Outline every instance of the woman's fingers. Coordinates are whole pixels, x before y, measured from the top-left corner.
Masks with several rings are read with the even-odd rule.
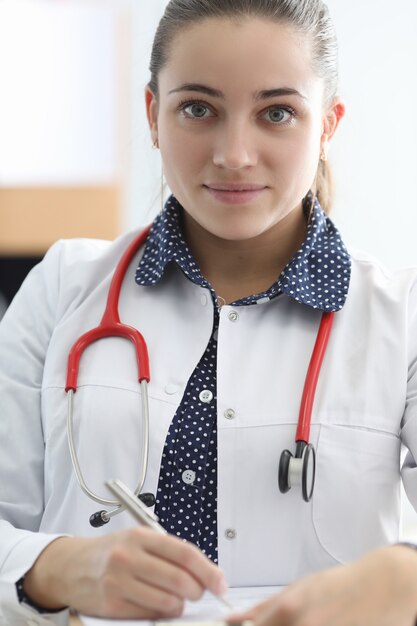
[[[184,606],[184,600],[173,593],[169,593],[154,586],[131,578],[126,578],[121,586],[115,581],[106,584],[105,593],[105,600],[103,611],[107,617],[128,619],[131,618],[149,619],[170,618],[178,617],[182,614]]]
[[[140,563],[134,570],[134,575],[138,581],[146,582],[149,585],[181,598],[194,601],[199,599],[204,592],[204,588],[201,583],[192,576],[189,572],[182,569],[177,565],[169,561],[162,559],[158,556],[146,553],[141,556]]]
[[[181,615],[185,600],[198,600],[206,589],[219,593],[225,585],[223,574],[195,546],[168,535],[159,535],[149,529],[138,527],[104,539],[107,549],[102,552],[100,575],[103,582],[103,615],[114,617],[133,617],[145,619],[144,615],[150,615],[150,619],[174,617]]]
[[[190,543],[184,542],[175,537],[167,535],[162,537],[148,530],[146,539],[145,548],[148,553],[174,565],[185,573],[187,573],[200,585],[203,590],[207,589],[216,595],[223,595],[227,590],[227,585],[223,574],[220,569],[209,560],[200,550]],[[145,531],[148,529],[136,529],[139,531]]]

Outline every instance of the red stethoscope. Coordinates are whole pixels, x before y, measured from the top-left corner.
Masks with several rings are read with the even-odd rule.
[[[304,502],[310,502],[314,488],[316,459],[314,446],[309,442],[312,411],[317,383],[334,320],[334,312],[323,312],[306,377],[301,401],[295,440],[296,444],[295,456],[288,450],[284,450],[281,454],[278,471],[278,485],[281,493],[287,493],[293,486],[300,485]]]
[[[134,492],[148,507],[155,504],[154,494],[142,493],[147,471],[149,447],[149,418],[148,385],[150,379],[149,360],[146,342],[138,330],[120,321],[118,306],[122,284],[128,268],[134,256],[143,245],[150,231],[150,225],[140,233],[130,244],[122,256],[114,272],[108,294],[105,310],[99,325],[82,335],[72,346],[69,355],[65,390],[68,396],[67,431],[70,455],[79,486],[88,497],[102,505],[114,507],[111,511],[102,510],[90,516],[90,524],[98,528],[124,509],[118,501],[102,498],[91,491],[86,484],[80,466],[74,441],[73,422],[73,397],[76,391],[80,360],[83,353],[93,342],[108,337],[121,337],[131,341],[135,349],[138,371],[138,380],[141,387],[143,422],[142,460],[139,478]],[[301,403],[296,436],[296,451],[294,456],[286,449],[281,455],[278,474],[278,481],[280,492],[285,493],[295,485],[301,485],[303,498],[306,502],[310,501],[314,489],[315,469],[315,453],[313,445],[309,443],[311,416],[317,382],[333,322],[334,312],[323,313],[305,382]]]

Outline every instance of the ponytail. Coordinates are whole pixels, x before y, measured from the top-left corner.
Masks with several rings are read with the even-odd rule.
[[[319,160],[319,162],[316,180],[316,195],[319,202],[325,213],[329,214],[333,206],[334,200],[334,185],[333,176],[328,161]]]

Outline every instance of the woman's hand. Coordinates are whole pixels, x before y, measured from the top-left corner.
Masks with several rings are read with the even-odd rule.
[[[393,546],[371,552],[363,558],[351,564],[330,569],[305,577],[242,615],[233,615],[228,618],[229,623],[242,619],[250,619],[255,621],[255,626],[415,626],[417,614],[417,553],[408,547],[400,546]]]
[[[102,617],[143,619],[171,618],[181,615],[185,600],[198,600],[207,588],[217,596],[226,592],[226,584],[222,572],[194,546],[170,535],[160,535],[146,528],[138,527],[130,530],[117,532],[104,537],[91,539],[65,537],[55,540],[41,554],[25,578],[24,590],[34,602],[47,609],[56,609],[66,606],[70,606],[82,613]]]

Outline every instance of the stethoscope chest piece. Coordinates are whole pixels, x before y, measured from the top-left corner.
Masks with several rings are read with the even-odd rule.
[[[297,448],[295,457],[288,449],[283,451],[280,458],[278,473],[278,485],[281,493],[286,493],[294,486],[301,486],[303,500],[306,502],[310,501],[313,493],[315,480],[315,467],[316,463],[315,452],[313,445],[302,442],[297,442]]]

